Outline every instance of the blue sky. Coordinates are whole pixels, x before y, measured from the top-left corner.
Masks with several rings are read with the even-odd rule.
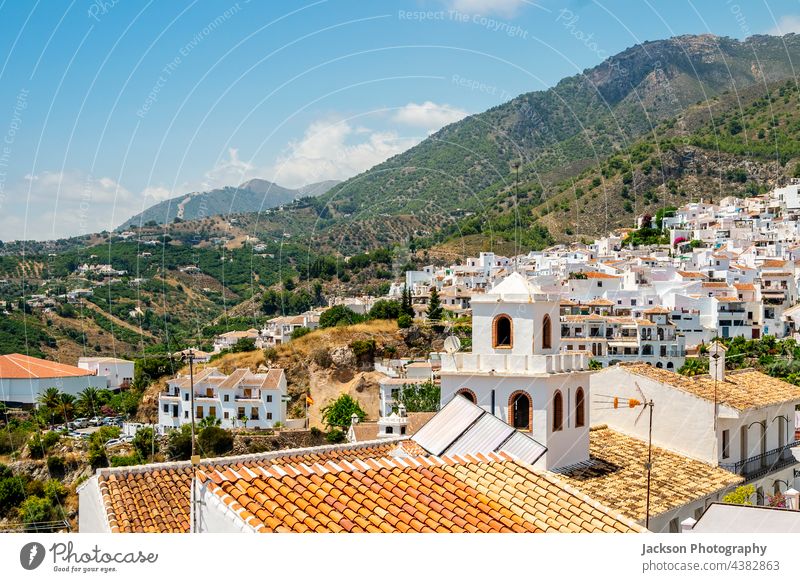
[[[445,124],[504,102],[521,93],[545,88],[639,42],[690,33],[711,33],[741,38],[754,34],[800,31],[800,1],[787,1],[604,1],[446,0],[194,1],[70,0],[5,1],[0,9],[0,240],[52,238],[114,228],[131,215],[165,198],[260,177],[291,187],[325,179],[349,177],[411,146]]]

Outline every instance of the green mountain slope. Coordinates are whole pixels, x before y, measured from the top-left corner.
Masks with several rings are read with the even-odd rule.
[[[582,73],[565,79],[549,90],[524,94],[502,105],[447,126],[413,148],[331,189],[318,200],[325,205],[322,221],[315,225],[315,241],[346,253],[372,245],[383,236],[384,242],[405,240],[410,236],[430,236],[444,227],[452,227],[467,214],[487,212],[487,205],[497,192],[514,182],[513,162],[521,162],[520,178],[539,182],[545,198],[554,184],[599,162],[649,132],[661,121],[677,116],[689,106],[732,89],[736,93],[746,88],[793,77],[792,62],[800,62],[800,36],[788,35],[784,37],[756,36],[742,42],[727,38],[703,35],[648,42],[633,47]],[[283,216],[283,226],[291,232],[292,215]],[[360,232],[345,240],[343,232]]]

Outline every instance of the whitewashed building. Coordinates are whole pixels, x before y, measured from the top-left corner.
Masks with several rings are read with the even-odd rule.
[[[213,366],[197,372],[194,377],[195,422],[207,417],[213,417],[220,420],[222,428],[272,428],[277,423],[284,423],[286,419],[287,382],[283,369],[275,368],[262,373],[252,373],[249,369],[241,368],[227,376]],[[159,424],[163,430],[169,430],[191,422],[191,381],[187,374],[168,381],[166,391],[159,395]]]
[[[589,425],[585,409],[589,398],[589,354],[585,352],[562,353],[559,320],[559,296],[544,294],[518,273],[513,273],[490,291],[472,298],[473,320],[471,353],[441,353],[441,404],[446,404],[456,395],[463,396],[517,429],[529,432],[532,437],[548,449],[537,462],[537,466],[548,469],[580,462],[588,458]]]
[[[78,361],[78,367],[84,369],[91,371],[98,376],[105,376],[107,380],[107,388],[113,390],[128,389],[133,381],[134,375],[134,362],[132,361],[111,357],[81,357]]]

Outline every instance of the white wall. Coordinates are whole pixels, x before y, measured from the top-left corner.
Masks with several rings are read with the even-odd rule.
[[[110,530],[105,509],[99,489],[97,475],[94,475],[78,488],[79,503],[78,514],[78,533],[109,533]]]
[[[105,389],[107,385],[106,378],[102,376],[88,375],[82,376],[57,378],[25,379],[16,379],[0,378],[0,401],[30,405],[35,404],[39,395],[45,392],[49,387],[56,387],[62,392],[77,396],[78,393],[91,386],[100,389]]]
[[[642,396],[636,388],[637,383],[647,399],[652,399],[655,404],[653,412],[653,443],[663,448],[713,464],[717,464],[717,442],[713,430],[714,404],[686,392],[669,387],[659,382],[632,373],[620,366],[612,366],[596,373],[592,378],[592,424],[606,424],[611,428],[647,442],[649,424],[647,411],[636,421],[641,408],[631,409],[624,407],[629,398],[641,400]],[[622,406],[618,409],[611,409],[607,403],[608,397],[619,397]]]

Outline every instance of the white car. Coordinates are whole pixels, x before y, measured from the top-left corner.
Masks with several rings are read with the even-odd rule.
[[[121,445],[125,443],[120,439],[111,439],[104,444],[108,448]]]

